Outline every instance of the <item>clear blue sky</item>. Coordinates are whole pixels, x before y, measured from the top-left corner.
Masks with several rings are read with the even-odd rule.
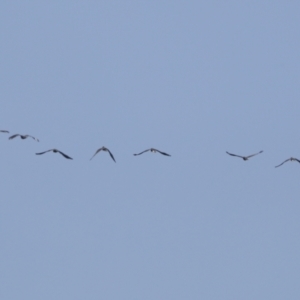
[[[39,143],[31,139],[8,140],[9,134],[0,134],[1,151],[0,246],[0,296],[4,300],[117,299],[127,300],[206,299],[300,299],[299,275],[300,271],[300,164],[291,161],[278,168],[273,167],[291,156],[300,158],[300,87],[300,36],[299,1],[276,1],[2,1],[0,12],[0,66],[1,90],[0,129],[7,129],[11,133],[30,134],[40,139]],[[136,157],[132,154],[151,147],[170,153],[171,157],[148,153]],[[56,147],[75,159],[67,160],[58,154],[50,153],[40,156],[34,154]],[[227,155],[226,151],[244,155],[251,154],[261,150],[265,152],[247,161]],[[107,153],[100,153],[89,161],[96,149],[107,146],[117,159],[115,164]]]

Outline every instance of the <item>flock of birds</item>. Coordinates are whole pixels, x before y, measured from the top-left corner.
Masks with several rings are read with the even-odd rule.
[[[35,154],[37,155],[41,155],[50,152],[56,153],[60,153],[61,155],[67,159],[72,159],[70,160],[74,159],[72,158],[61,151],[57,149],[51,149],[38,153]],[[226,150],[226,152],[228,155],[241,158],[245,161],[246,161],[250,158],[262,153],[263,152],[262,150],[257,153],[252,154],[247,156],[243,156],[227,152]],[[104,146],[96,150],[95,154],[90,159],[91,161],[94,157],[96,155],[101,151],[108,152],[113,161],[116,162],[116,161],[113,155],[109,149]],[[153,153],[157,152],[163,155],[167,156],[171,156],[171,155],[156,149],[152,148],[150,148],[136,154],[132,155],[137,156],[149,151]],[[34,140],[38,142],[39,142],[39,139],[27,134],[25,135],[19,134],[15,134],[11,136],[10,135],[9,140],[13,139],[19,136],[22,139],[32,138]],[[281,166],[285,163],[289,161],[296,161],[300,163],[300,160],[296,158],[292,157],[290,157],[284,161],[280,164],[274,167],[276,168]],[[1,133],[9,133],[9,131],[5,130],[0,130]]]
[[[59,150],[54,148],[55,149],[51,149],[41,152],[35,154],[37,155],[41,155],[50,152],[56,153],[60,153],[61,155],[67,159],[72,159],[70,160],[74,159],[72,158],[66,154]],[[94,156],[98,154],[101,151],[108,152],[113,161],[116,162],[116,161],[113,155],[109,149],[103,146],[103,147],[100,148],[96,150],[95,154],[92,156],[90,160],[92,160]],[[39,139],[27,134],[25,135],[19,134],[15,134],[11,136],[10,135],[9,140],[10,140],[15,138],[19,136],[22,139],[32,138],[34,140],[38,142],[39,142]],[[140,155],[144,153],[149,151],[155,153],[157,152],[163,155],[167,156],[171,156],[171,155],[156,149],[152,148],[148,149],[136,154],[132,154],[135,156]],[[0,130],[0,132],[5,133],[9,133],[9,131],[7,130]]]

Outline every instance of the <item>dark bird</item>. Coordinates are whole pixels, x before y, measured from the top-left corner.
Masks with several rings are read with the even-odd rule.
[[[9,133],[9,131],[5,130],[0,130],[0,132],[5,133]]]
[[[230,153],[226,151],[226,153],[232,156],[240,157],[241,158],[246,161],[247,160],[252,157],[257,155],[263,152],[264,151],[261,151],[257,153],[247,156],[242,156]]]
[[[300,163],[300,160],[296,158],[290,157],[292,158],[287,159],[283,162],[280,164],[274,167],[276,168],[280,166],[289,161],[296,161]]]
[[[136,154],[132,154],[135,156],[140,155],[144,153],[149,151],[154,153],[158,152],[163,155],[168,156],[172,156],[168,154],[159,150],[152,148],[145,150],[140,153]]]
[[[90,160],[92,160],[92,159],[95,155],[101,151],[105,151],[108,152],[111,157],[114,161],[115,162],[116,162],[114,157],[112,153],[111,153],[109,149],[103,146],[104,147],[99,148],[91,158]]]
[[[15,134],[9,137],[10,140],[15,138],[16,137],[20,136],[21,139],[25,139],[29,137],[37,141],[38,143],[39,141],[40,140],[30,135],[23,135],[19,134]]]
[[[55,153],[59,153],[67,159],[71,159],[72,161],[72,158],[60,151],[56,149],[51,149],[40,153],[36,153],[36,155],[41,155],[48,152],[52,152],[51,151]]]

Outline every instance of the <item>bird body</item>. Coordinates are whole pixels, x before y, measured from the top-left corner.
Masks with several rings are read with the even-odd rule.
[[[112,153],[111,153],[109,149],[103,146],[104,147],[99,148],[91,158],[90,160],[92,160],[94,156],[100,152],[100,151],[104,151],[109,153],[109,154],[113,160],[115,162],[116,162],[114,157]]]

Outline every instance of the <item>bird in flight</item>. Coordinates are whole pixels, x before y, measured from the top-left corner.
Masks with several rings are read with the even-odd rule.
[[[5,133],[9,133],[9,131],[5,130],[0,130],[0,132]]]
[[[149,151],[154,153],[158,152],[163,155],[168,156],[172,156],[168,154],[159,150],[152,148],[145,150],[140,153],[136,154],[132,154],[135,156],[140,155],[144,153]]]
[[[112,153],[111,153],[109,149],[103,146],[104,147],[99,148],[91,158],[90,160],[92,160],[95,155],[101,151],[105,151],[108,152],[111,157],[114,161],[115,162],[116,162],[114,157]]]
[[[25,139],[29,137],[30,137],[38,142],[39,142],[39,139],[36,138],[30,135],[23,135],[19,134],[15,134],[9,137],[10,140],[15,138],[16,137],[20,136],[21,139]]]
[[[52,152],[51,151],[55,153],[59,153],[67,159],[71,159],[71,160],[73,159],[64,153],[56,149],[51,149],[40,153],[36,153],[36,155],[41,155],[48,152]]]
[[[247,156],[242,156],[230,153],[226,151],[226,153],[232,156],[240,157],[241,158],[245,161],[252,157],[257,155],[263,152],[264,151],[261,151],[257,153]]]
[[[283,162],[280,164],[274,167],[276,168],[280,166],[289,161],[296,161],[300,163],[300,160],[296,158],[290,157],[292,158],[287,159]]]

